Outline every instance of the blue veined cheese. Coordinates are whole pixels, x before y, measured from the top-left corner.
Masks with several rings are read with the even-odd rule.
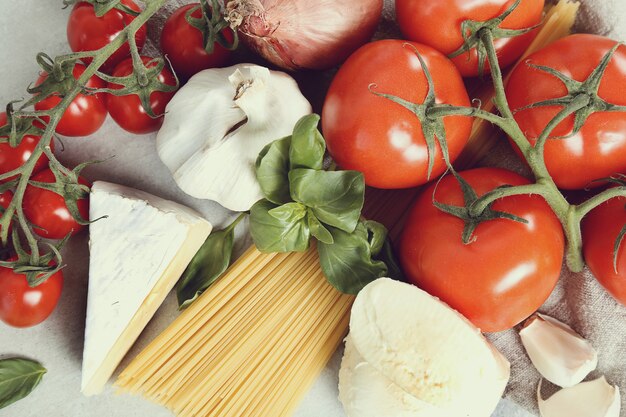
[[[90,219],[103,218],[90,224],[90,267],[85,340],[83,358],[81,391],[86,395],[93,395],[101,392],[118,365],[178,280],[193,257],[211,232],[211,224],[194,211],[182,205],[127,187],[97,180],[92,186],[90,200]]]

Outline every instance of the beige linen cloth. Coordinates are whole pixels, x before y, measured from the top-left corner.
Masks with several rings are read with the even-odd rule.
[[[590,341],[599,351],[599,367],[587,379],[593,379],[604,374],[610,383],[618,385],[622,393],[622,416],[626,416],[626,309],[611,298],[597,282],[588,270],[578,274],[571,273],[564,267],[560,281],[555,291],[540,311],[563,321],[568,324]],[[530,362],[521,344],[517,329],[488,336],[511,363],[511,378],[505,396],[532,413],[538,415],[536,392],[540,377]],[[582,5],[575,31],[609,35],[615,39],[626,41],[626,0],[580,0]],[[335,70],[322,73],[311,73],[295,74],[305,95],[312,101],[316,112],[320,112],[326,90]],[[480,165],[499,166],[524,172],[520,162],[512,152],[504,140]],[[394,0],[385,0],[383,19],[375,38],[400,38],[395,22]],[[156,39],[164,20],[178,5],[191,2],[190,0],[176,0],[169,3],[153,22],[149,30],[150,38]],[[242,60],[263,63],[259,58],[242,52]],[[550,393],[550,384],[546,383],[546,396]]]

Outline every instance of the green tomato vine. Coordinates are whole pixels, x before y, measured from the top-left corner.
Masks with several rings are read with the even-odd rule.
[[[0,246],[7,247],[9,239],[9,224],[16,222],[11,235],[12,246],[19,259],[15,261],[0,261],[0,266],[12,268],[18,273],[26,274],[29,284],[34,286],[44,281],[63,267],[60,250],[66,238],[57,244],[45,242],[43,250],[24,214],[22,205],[25,191],[30,182],[36,163],[44,153],[50,161],[50,167],[57,179],[55,186],[50,189],[63,195],[69,208],[77,197],[86,195],[90,190],[78,183],[78,173],[84,164],[72,170],[65,167],[57,160],[50,147],[57,126],[66,109],[79,94],[93,94],[97,92],[86,87],[88,81],[94,74],[123,86],[124,90],[110,91],[115,94],[132,92],[141,96],[172,86],[162,86],[151,83],[158,72],[143,65],[135,41],[135,33],[162,7],[166,0],[146,0],[144,10],[139,13],[132,12],[136,17],[114,40],[99,50],[62,55],[53,59],[42,53],[37,55],[37,61],[44,71],[52,75],[45,84],[28,90],[35,95],[15,109],[16,100],[7,106],[7,125],[0,129],[0,141],[7,142],[12,146],[17,146],[26,135],[36,134],[42,137],[27,162],[17,169],[0,175],[0,182],[18,176],[1,187],[8,189],[15,187],[13,199],[0,218]],[[135,72],[133,77],[111,77],[97,71],[127,40],[130,44]],[[97,13],[101,15],[114,8],[127,9],[119,0],[92,0]],[[48,110],[34,111],[31,106],[53,94],[63,97],[58,105]],[[83,58],[92,58],[91,62],[80,77],[75,80],[71,74],[71,69]],[[23,249],[22,237],[28,242],[28,249]],[[76,213],[75,218],[82,223],[88,223]],[[65,6],[72,5],[73,1],[65,0]],[[71,193],[60,191],[70,189]],[[162,69],[163,60],[159,58]]]

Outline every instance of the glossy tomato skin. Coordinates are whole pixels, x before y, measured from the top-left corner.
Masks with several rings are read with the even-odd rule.
[[[134,16],[116,9],[111,10],[101,17],[96,16],[93,6],[86,2],[78,2],[73,8],[68,21],[67,30],[67,36],[70,47],[74,52],[91,51],[99,49],[107,45],[127,26],[134,20]],[[127,41],[105,62],[101,69],[108,73],[118,63],[130,55],[130,48]],[[145,43],[147,32],[145,24],[136,32],[135,39],[140,51]],[[139,12],[139,7],[133,0],[123,0],[120,2],[133,10]],[[82,59],[88,65],[92,59]]]
[[[461,48],[464,42],[461,30],[461,23],[466,20],[487,21],[500,15],[516,1],[514,0],[396,0],[396,13],[399,26],[406,39],[427,44],[446,55],[450,54]],[[500,27],[504,29],[523,29],[535,26],[541,22],[545,0],[522,0],[518,6],[503,22]],[[495,43],[500,65],[503,68],[512,64],[519,58],[528,47],[538,32],[534,30],[518,37],[498,39]],[[476,50],[472,49],[469,55],[466,53],[451,59],[464,77],[472,77],[478,75],[478,60]],[[484,70],[488,73],[488,64]]]
[[[626,112],[599,112],[591,115],[578,133],[565,139],[548,140],[545,147],[545,159],[548,170],[558,186],[563,189],[582,189],[591,185],[592,180],[608,177],[616,173],[626,173]],[[615,41],[596,35],[578,34],[566,37],[529,56],[527,62],[537,65],[544,65],[555,69],[579,81],[583,81],[590,75],[606,53],[615,45]],[[521,63],[513,71],[506,88],[507,98],[512,109],[519,109],[530,104],[567,95],[567,90],[562,82],[549,74],[534,69]],[[599,96],[608,102],[619,105],[626,105],[626,66],[622,64],[626,59],[626,47],[621,46],[609,64],[599,89]],[[557,106],[520,110],[515,113],[515,119],[532,144],[549,122],[563,108]],[[557,126],[551,135],[556,137],[571,135],[574,124],[574,115]]]
[[[39,236],[50,239],[62,239],[70,232],[74,235],[85,227],[77,223],[70,213],[62,196],[51,191],[36,187],[33,185],[28,185],[23,197],[23,208],[26,218],[34,225],[33,230]],[[47,169],[32,177],[32,181],[51,183],[55,181],[55,177],[51,170]],[[89,199],[82,199],[78,201],[78,208],[81,215],[84,219],[88,219],[89,215]],[[91,185],[85,180],[79,177],[79,182],[84,185]]]
[[[160,41],[162,51],[169,59],[178,77],[182,80],[187,80],[195,74],[205,69],[225,66],[231,60],[231,52],[216,43],[212,53],[208,54],[204,48],[204,40],[201,32],[187,22],[186,15],[189,10],[200,5],[196,3],[192,3],[180,7],[168,18],[163,28]],[[222,33],[229,42],[233,42],[233,35],[231,29],[225,29]],[[202,11],[198,9],[190,15],[195,18],[202,18]]]
[[[330,154],[341,168],[363,172],[367,184],[374,187],[392,189],[413,187],[428,182],[428,153],[420,121],[415,114],[398,104],[376,95],[372,91],[394,95],[414,103],[423,103],[428,90],[426,78],[414,50],[403,40],[383,40],[367,44],[355,52],[342,66],[332,82],[323,107],[322,116],[322,126]],[[428,46],[412,43],[422,56],[430,70],[434,83],[437,102],[467,107],[470,103],[463,81],[453,64],[444,56]],[[450,158],[454,160],[466,144],[471,131],[472,119],[465,117],[453,116],[444,119]],[[438,144],[434,156],[435,162],[431,177],[435,178],[446,169]]]
[[[505,219],[498,219],[481,223],[475,230],[472,242],[467,245],[462,242],[463,221],[436,208],[432,202],[434,189],[436,202],[458,206],[463,206],[462,192],[455,178],[450,175],[423,191],[411,211],[401,237],[399,257],[409,281],[455,308],[483,331],[496,332],[511,328],[536,311],[547,299],[555,287],[559,277],[564,253],[564,237],[561,224],[545,201],[537,196],[518,196],[501,199],[493,204],[493,209],[507,212],[529,220],[527,224]],[[501,185],[520,185],[529,183],[526,179],[509,171],[493,168],[480,168],[460,173],[480,196]]]
[[[150,104],[154,114],[162,116],[155,118],[151,118],[145,111],[138,96],[133,94],[124,96],[116,96],[109,94],[107,97],[107,103],[111,116],[117,123],[121,127],[128,132],[136,134],[144,134],[157,131],[163,123],[163,115],[167,104],[173,96],[175,92],[153,92],[150,97]],[[133,70],[132,58],[129,58],[119,63],[111,75],[118,77],[130,75]],[[159,81],[169,85],[175,85],[177,81],[166,65],[158,76]],[[120,89],[121,85],[109,83],[109,88],[114,89]],[[142,57],[142,61],[146,64],[152,60],[148,57]]]
[[[101,127],[105,120],[107,115],[106,100],[102,93],[88,95],[80,94],[74,99],[64,113],[56,128],[56,132],[62,135],[75,137],[88,136],[94,133]],[[35,104],[35,110],[47,110],[53,108],[61,102],[62,98],[56,95],[52,95]],[[88,81],[86,86],[92,88],[106,88],[106,83],[96,76],[92,76]],[[83,64],[77,63],[73,70],[73,76],[77,79],[82,75],[86,68]],[[38,79],[37,84],[41,84],[47,78],[48,74],[44,73]]]
[[[57,272],[41,284],[33,288],[29,286],[25,275],[16,273],[9,268],[0,267],[0,320],[11,326],[21,328],[30,327],[39,324],[49,317],[57,305],[62,292],[63,282],[63,275],[61,271]]]
[[[25,164],[38,144],[41,139],[37,136],[26,135],[17,147],[13,148],[7,143],[0,143],[0,175],[14,170]],[[49,160],[44,154],[37,161],[33,170],[33,174],[39,172],[48,166]],[[7,122],[6,112],[0,112],[0,127],[5,126]],[[49,145],[54,152],[54,142],[52,140]],[[16,178],[15,176],[1,182],[9,181]]]
[[[593,274],[603,287],[618,301],[626,306],[626,242],[623,241],[618,251],[617,262],[617,272],[614,268],[613,259],[615,242],[622,228],[626,223],[626,198],[616,198],[605,203],[591,211],[585,218],[582,225],[583,241],[583,251],[586,262]]]

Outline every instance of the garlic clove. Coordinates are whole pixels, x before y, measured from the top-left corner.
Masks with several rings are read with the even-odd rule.
[[[572,387],[565,388],[559,391],[546,400],[542,399],[541,394],[542,381],[538,387],[537,395],[539,406],[541,417],[619,417],[621,408],[621,398],[619,388],[608,384],[604,376],[593,381],[581,383]]]
[[[571,387],[581,382],[591,372],[598,366],[598,354],[591,344],[567,325],[551,317],[543,315],[537,313],[528,320],[520,333],[521,340],[533,364],[543,377],[554,384],[563,387]]]
[[[453,416],[489,417],[495,409],[501,397],[509,378],[509,363],[466,318],[436,298],[412,285],[385,278],[381,278],[367,285],[358,295],[353,306],[350,323],[351,337],[359,354],[378,372],[420,401],[425,402]]]
[[[171,172],[178,186],[186,193],[197,198],[214,200],[230,210],[245,211],[264,196],[256,179],[255,162],[259,153],[267,144],[291,134],[294,126],[301,117],[311,113],[311,105],[301,93],[295,81],[287,74],[251,64],[239,64],[231,67],[205,70],[192,77],[187,84],[180,89],[168,104],[163,125],[157,135],[157,150],[160,158]]]

